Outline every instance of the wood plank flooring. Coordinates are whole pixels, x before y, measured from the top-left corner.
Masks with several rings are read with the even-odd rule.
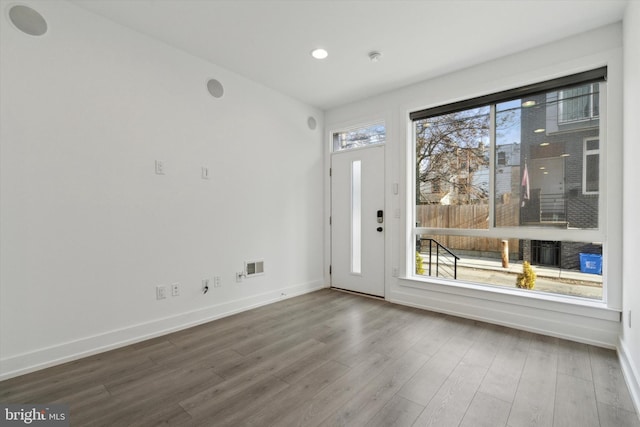
[[[339,426],[462,426],[466,427],[575,426],[640,426],[614,351],[411,308],[333,290],[322,290],[137,344],[12,379],[0,383],[0,403],[65,403],[71,406],[71,426]]]

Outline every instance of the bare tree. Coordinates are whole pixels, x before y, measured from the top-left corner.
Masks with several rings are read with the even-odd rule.
[[[473,185],[473,174],[481,168],[487,169],[489,164],[487,148],[489,140],[490,121],[489,106],[432,117],[427,119],[416,121],[416,175],[417,179],[416,194],[416,203],[433,203],[437,202],[421,192],[422,183],[428,183],[432,193],[443,195],[450,192],[456,195],[450,203],[468,203],[484,200],[488,197],[487,188]]]

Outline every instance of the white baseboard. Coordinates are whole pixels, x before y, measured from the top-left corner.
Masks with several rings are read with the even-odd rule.
[[[640,385],[638,381],[638,373],[633,364],[632,360],[629,356],[627,348],[623,341],[620,339],[618,343],[618,347],[617,351],[624,378],[630,393],[637,414],[640,413]]]
[[[179,314],[84,338],[41,349],[0,360],[0,381],[103,352],[174,332],[279,301],[315,291],[326,287],[323,280],[319,280],[276,290],[261,294],[226,302],[208,307]]]

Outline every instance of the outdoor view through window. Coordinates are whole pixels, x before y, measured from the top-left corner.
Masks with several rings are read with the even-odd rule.
[[[603,252],[599,229],[600,152],[600,92],[605,89],[602,82],[557,89],[502,102],[496,102],[465,109],[458,108],[414,120],[415,168],[416,274],[476,283],[601,300],[603,296],[602,264]]]

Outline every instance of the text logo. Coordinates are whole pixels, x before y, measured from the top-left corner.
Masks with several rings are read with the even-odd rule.
[[[0,427],[9,426],[67,427],[69,427],[69,405],[55,404],[48,405],[40,404],[31,405],[21,404],[0,404]]]

